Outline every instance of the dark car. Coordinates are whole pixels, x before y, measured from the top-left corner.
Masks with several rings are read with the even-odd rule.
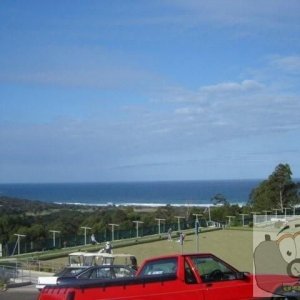
[[[60,285],[68,285],[74,283],[74,281],[78,281],[78,280],[82,281],[89,280],[107,280],[121,278],[130,277],[134,277],[136,273],[136,272],[132,267],[123,265],[101,265],[97,266],[93,266],[86,269],[73,276],[69,276],[59,277],[57,280],[57,284]]]

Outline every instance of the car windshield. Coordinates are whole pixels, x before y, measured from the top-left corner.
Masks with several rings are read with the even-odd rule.
[[[200,276],[204,282],[211,281],[229,280],[236,279],[236,270],[232,268],[223,262],[213,257],[193,257],[192,260],[193,261]]]

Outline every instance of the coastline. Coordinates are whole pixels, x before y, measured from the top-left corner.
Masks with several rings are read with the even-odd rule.
[[[212,201],[213,197],[218,194],[224,195],[229,204],[242,206],[247,203],[252,189],[256,187],[259,182],[258,180],[213,180],[209,181],[185,181],[163,182],[115,183],[93,183],[41,184],[0,184],[0,196],[4,196],[56,204],[60,204],[94,206],[103,207],[114,206],[118,207],[122,206],[161,207],[169,205],[175,207],[206,207],[213,206]]]
[[[169,206],[174,207],[198,207],[203,208],[214,207],[218,207],[218,205],[215,205],[211,203],[201,203],[199,204],[193,203],[143,203],[132,202],[126,203],[114,203],[110,202],[106,203],[86,203],[76,202],[78,203],[70,202],[54,202],[54,204],[63,205],[73,205],[80,206],[101,207],[146,207],[152,208]],[[237,205],[240,207],[246,206],[246,202],[241,202],[237,203],[233,202],[235,203],[228,203],[231,205]]]

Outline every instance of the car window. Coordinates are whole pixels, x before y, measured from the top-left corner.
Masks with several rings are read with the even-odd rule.
[[[168,274],[176,274],[177,270],[177,258],[168,258],[166,259],[156,260],[152,262],[149,262],[145,265],[141,271],[140,275],[143,276],[155,275]]]
[[[80,267],[82,268],[66,268],[59,272],[55,274],[56,276],[61,277],[74,276],[85,269],[85,268]]]
[[[236,271],[228,266],[228,265],[217,259],[213,257],[193,257],[192,260],[194,263],[200,276],[204,282],[212,281],[231,280],[236,279]]]
[[[92,274],[93,270],[88,270],[78,275],[79,278],[85,278],[86,279],[91,277],[91,272]]]
[[[115,278],[119,278],[133,276],[134,272],[131,270],[127,268],[123,267],[114,267],[113,270],[113,275]]]
[[[102,269],[97,269],[96,274],[97,278],[102,278],[109,279],[113,278],[112,273],[112,272],[111,268],[100,268]]]

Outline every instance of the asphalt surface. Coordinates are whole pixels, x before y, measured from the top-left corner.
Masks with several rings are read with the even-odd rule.
[[[35,287],[35,285],[29,285],[27,286],[10,288],[6,291],[0,291],[0,300],[37,300],[38,295],[39,293]]]

